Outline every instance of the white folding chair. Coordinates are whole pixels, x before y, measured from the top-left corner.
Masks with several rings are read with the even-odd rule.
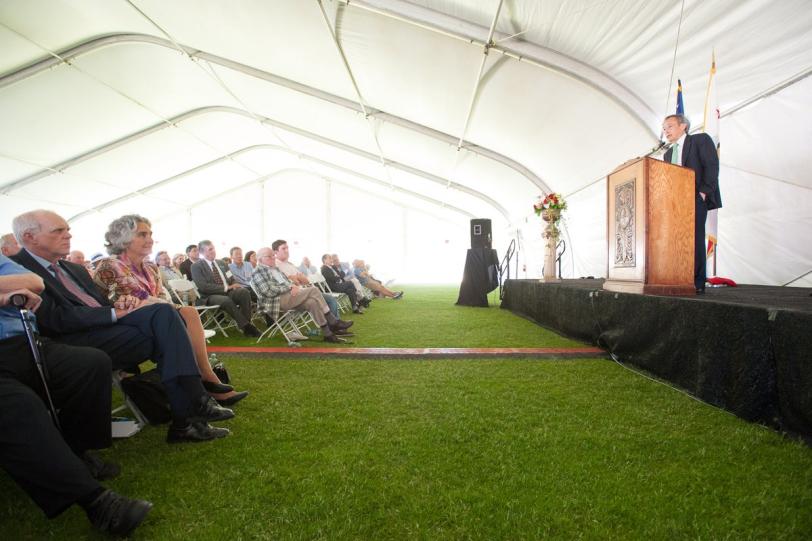
[[[330,289],[329,285],[323,275],[319,273],[308,275],[308,280],[322,291],[323,294],[332,296],[337,301],[340,312],[352,311],[352,306],[347,294],[339,292],[334,292]]]
[[[257,340],[257,343],[266,338],[271,338],[277,334],[282,334],[289,347],[300,347],[301,345],[297,340],[292,337],[293,332],[305,337],[309,330],[310,323],[318,327],[309,312],[302,310],[289,310],[281,314],[276,320],[271,320],[267,318],[265,322],[268,325],[266,329]],[[251,287],[259,299],[259,294],[252,283]]]
[[[135,418],[136,426],[136,433],[149,423],[146,417],[137,406],[122,389],[121,382],[123,375],[122,370],[114,370],[112,373],[112,383],[121,393],[124,400],[124,404],[113,409],[111,413],[114,415],[128,408]]]
[[[194,282],[186,279],[172,279],[167,282],[166,286],[172,299],[176,302],[184,306],[192,306],[198,311],[204,329],[213,332],[215,328],[220,331],[225,337],[229,337],[225,329],[238,326],[225,312],[220,311],[220,305],[211,305],[205,306],[188,303],[189,293],[194,293],[199,300],[200,295]]]

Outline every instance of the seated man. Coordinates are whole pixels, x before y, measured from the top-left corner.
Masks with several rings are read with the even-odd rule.
[[[353,260],[354,273],[356,277],[362,285],[368,288],[379,295],[395,299],[400,299],[403,295],[403,291],[395,292],[390,290],[369,274],[366,266],[363,260]]]
[[[365,313],[359,303],[354,285],[344,280],[342,275],[331,266],[332,258],[330,254],[324,254],[322,257],[323,266],[321,268],[321,273],[330,288],[334,292],[343,293],[347,295],[351,303],[354,313]]]
[[[304,288],[291,282],[286,275],[277,268],[274,251],[266,246],[258,251],[258,266],[253,273],[252,284],[259,298],[259,309],[273,320],[278,319],[281,312],[293,309],[305,310],[309,312],[320,327],[325,341],[336,343],[347,341],[335,335],[339,334],[348,335],[346,329],[353,325],[353,321],[345,321],[335,318],[327,306],[318,288]]]
[[[307,275],[315,274],[317,272],[317,268],[314,266],[306,255],[302,260],[301,264],[299,265],[298,269],[302,274]]]
[[[86,260],[83,252],[79,250],[72,250],[65,259],[68,261],[84,267],[91,273],[93,272],[93,268],[90,264],[90,262]]]
[[[168,396],[173,420],[167,435],[167,442],[204,441],[227,436],[229,430],[209,426],[207,421],[223,420],[233,417],[233,411],[217,405],[212,397],[205,392],[184,323],[174,306],[166,303],[149,303],[130,296],[121,296],[113,305],[101,294],[84,268],[61,259],[70,252],[70,228],[64,219],[51,211],[37,210],[15,217],[13,221],[14,235],[22,241],[23,248],[13,259],[42,278],[45,284],[38,320],[41,334],[70,345],[95,347],[107,353],[112,360],[112,369],[136,372],[139,364],[150,358],[156,363]]]
[[[37,310],[41,300],[38,295],[44,288],[42,279],[0,254],[0,415],[0,465],[43,511],[48,518],[54,518],[76,503],[81,506],[94,526],[105,532],[118,535],[127,535],[144,520],[153,505],[146,501],[129,499],[103,487],[98,481],[118,475],[119,467],[89,454],[88,450],[109,447],[111,443],[110,411],[111,399],[111,360],[103,351],[92,348],[68,346],[42,338],[40,350],[42,361],[49,376],[49,390],[57,411],[62,432],[57,429],[41,396],[42,386],[18,309],[10,307],[12,295],[22,295],[27,310]]]
[[[302,287],[310,287],[311,283],[305,275],[299,271],[299,269],[289,261],[289,247],[285,240],[280,239],[272,242],[272,248],[275,253],[276,263],[276,267],[286,275],[292,283],[296,284]],[[338,303],[334,297],[330,295],[322,294],[324,300],[327,304],[332,314],[337,318],[339,317],[339,308]]]
[[[251,296],[248,290],[237,282],[233,274],[223,262],[216,259],[216,250],[211,241],[203,240],[198,244],[200,259],[193,264],[191,270],[193,279],[201,295],[201,299],[208,305],[217,305],[232,317],[245,336],[254,337],[259,337],[261,334],[251,322],[252,311]]]
[[[186,279],[192,281],[191,266],[199,260],[199,252],[198,245],[194,244],[189,244],[186,248],[187,259],[180,263],[179,268],[180,271]]]
[[[20,248],[13,233],[8,233],[1,236],[0,239],[0,253],[8,257],[15,255],[19,252]]]
[[[237,283],[247,289],[251,295],[253,300],[256,300],[256,295],[250,287],[252,272],[253,274],[253,265],[249,262],[244,260],[242,249],[237,246],[231,248],[230,253],[232,261],[229,265],[229,269],[232,273]]]

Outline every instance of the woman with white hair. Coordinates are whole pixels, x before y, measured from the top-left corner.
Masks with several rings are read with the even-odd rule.
[[[105,235],[106,247],[111,257],[100,260],[96,266],[94,281],[109,297],[112,301],[123,295],[134,296],[146,303],[170,302],[165,293],[158,267],[147,259],[153,248],[151,224],[147,219],[137,215],[126,215],[111,222]],[[203,327],[197,310],[191,306],[181,306],[177,309],[184,320],[204,386],[221,405],[233,405],[247,396],[247,391],[237,392],[229,385],[224,385],[213,371],[209,362]]]

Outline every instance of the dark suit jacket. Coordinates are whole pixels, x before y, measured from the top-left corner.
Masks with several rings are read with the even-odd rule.
[[[59,263],[61,269],[72,278],[86,292],[98,301],[102,307],[88,307],[72,294],[47,270],[41,265],[24,249],[11,258],[44,279],[45,289],[42,296],[42,305],[37,311],[37,320],[41,333],[46,336],[55,336],[88,330],[113,324],[112,317],[111,303],[100,291],[92,280],[86,269],[80,265],[65,261]]]
[[[717,150],[710,136],[704,133],[692,135],[686,135],[682,151],[682,165],[695,171],[695,193],[701,192],[706,194],[705,202],[708,210],[722,207],[720,191],[718,182],[719,170],[719,163]],[[663,160],[670,163],[673,149],[669,149],[665,154]]]
[[[211,295],[226,295],[221,285],[214,281],[214,277],[208,261],[202,258],[191,266],[191,271],[192,279],[195,283],[202,297],[207,297]],[[215,258],[214,262],[220,269],[226,280],[226,285],[231,285],[235,283],[235,279],[232,275],[229,279],[228,275],[230,271],[223,261]]]
[[[325,265],[321,266],[321,273],[331,290],[335,290],[336,286],[340,285],[344,281],[342,276],[333,267]]]
[[[191,274],[191,267],[194,263],[188,258],[180,264],[179,269],[184,276],[189,280],[193,280]]]

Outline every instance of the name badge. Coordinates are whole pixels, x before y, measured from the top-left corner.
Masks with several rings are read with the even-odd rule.
[[[233,275],[233,273],[229,270],[230,271],[226,271],[225,276],[227,278],[231,278]]]

